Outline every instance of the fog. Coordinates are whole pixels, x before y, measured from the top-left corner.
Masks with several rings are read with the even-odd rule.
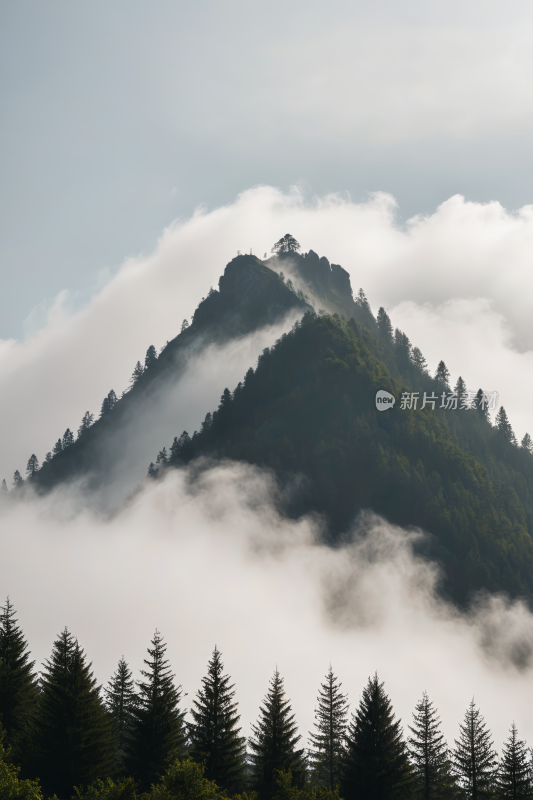
[[[288,230],[298,238],[304,250],[312,249],[349,270],[354,290],[364,287],[375,314],[380,305],[386,306],[394,325],[400,326],[423,351],[433,371],[442,357],[451,371],[454,382],[460,373],[472,389],[497,390],[519,437],[531,427],[529,398],[533,389],[532,349],[533,343],[531,261],[533,257],[533,206],[511,213],[498,204],[467,203],[459,196],[452,197],[431,215],[413,218],[405,226],[397,223],[395,201],[390,195],[375,194],[364,203],[354,203],[347,197],[328,195],[308,204],[298,190],[285,194],[271,187],[256,187],[241,194],[234,202],[209,213],[200,209],[189,219],[177,221],[164,231],[153,254],[127,259],[118,274],[107,281],[81,311],[70,311],[68,292],[62,292],[49,307],[36,308],[23,341],[0,341],[0,422],[1,430],[0,475],[9,481],[15,469],[23,471],[29,455],[35,451],[40,460],[68,426],[75,431],[86,409],[98,413],[104,396],[113,388],[118,394],[126,387],[135,363],[153,342],[158,350],[178,333],[183,319],[190,318],[199,301],[217,281],[226,264],[239,250],[263,255]],[[228,377],[215,380],[206,400],[216,399],[227,385],[253,364],[254,354],[245,350]],[[195,428],[201,423],[206,401],[196,419],[175,426]]]
[[[215,644],[222,652],[226,668],[235,681],[245,731],[249,731],[276,665],[284,678],[301,731],[306,736],[312,724],[317,690],[330,662],[348,694],[353,708],[369,675],[377,669],[405,726],[424,688],[440,709],[446,734],[451,740],[473,694],[489,724],[499,748],[513,719],[522,735],[533,741],[532,617],[519,602],[510,604],[499,598],[481,600],[463,615],[436,599],[437,568],[412,555],[411,545],[422,533],[395,528],[369,513],[358,518],[352,543],[336,551],[317,544],[321,524],[319,518],[289,522],[278,517],[272,502],[273,482],[268,473],[240,464],[219,464],[204,470],[193,482],[188,471],[173,471],[162,481],[150,484],[111,521],[103,522],[86,510],[78,512],[75,489],[22,503],[9,502],[0,507],[4,537],[0,581],[3,597],[9,594],[38,665],[49,655],[54,637],[66,625],[85,648],[99,681],[107,682],[122,654],[137,674],[156,626],[168,642],[168,655],[189,707]]]

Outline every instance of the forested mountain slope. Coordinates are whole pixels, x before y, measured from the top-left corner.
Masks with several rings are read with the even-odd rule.
[[[430,554],[445,566],[449,591],[461,598],[480,587],[530,595],[533,591],[533,455],[509,441],[509,436],[492,426],[483,408],[445,410],[438,407],[401,408],[400,398],[403,391],[442,395],[443,385],[411,362],[407,339],[398,331],[395,341],[387,330],[381,338],[374,337],[365,326],[333,316],[308,315],[260,357],[256,370],[250,369],[232,394],[226,389],[218,409],[207,417],[200,432],[174,440],[167,465],[163,456],[158,467],[150,466],[153,477],[169,466],[187,462],[200,455],[243,460],[275,469],[281,481],[300,473],[307,477],[307,485],[284,509],[293,515],[314,510],[326,514],[332,542],[349,529],[358,511],[369,507],[399,525],[417,525],[434,535]],[[396,405],[383,413],[376,410],[375,394],[381,388],[396,396]]]

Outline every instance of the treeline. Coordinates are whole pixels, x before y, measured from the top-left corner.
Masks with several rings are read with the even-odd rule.
[[[215,648],[186,720],[183,690],[175,681],[161,634],[156,630],[137,682],[123,657],[105,688],[98,686],[86,655],[73,635],[66,629],[60,633],[39,675],[36,669],[9,598],[0,615],[0,798],[52,796],[116,800],[141,796],[155,800],[254,797],[258,800],[322,800],[371,798],[375,800],[451,798],[476,800],[532,797],[533,765],[526,743],[519,738],[514,722],[499,758],[486,723],[472,699],[451,748],[446,745],[437,711],[425,691],[416,706],[406,732],[394,714],[392,703],[377,675],[371,676],[351,717],[347,697],[331,666],[318,690],[314,727],[305,746],[280,674],[276,668],[247,741],[243,733],[234,684],[224,670],[221,653]]]

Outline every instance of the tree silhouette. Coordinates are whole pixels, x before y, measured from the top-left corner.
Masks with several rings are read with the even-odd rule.
[[[234,700],[235,692],[228,675],[223,675],[223,665],[220,653],[216,647],[208,664],[207,674],[202,680],[202,687],[198,692],[191,711],[193,722],[189,727],[192,755],[194,759],[205,763],[207,779],[214,781],[222,788],[233,793],[243,785],[245,761],[245,738],[241,734],[239,725],[240,716],[237,711],[237,704]]]
[[[116,743],[115,760],[115,769],[120,773],[124,773],[128,752],[128,747],[131,736],[133,717],[133,709],[136,699],[132,674],[123,656],[119,661],[116,670],[105,689],[106,705],[113,723],[113,731]]]
[[[68,428],[67,428],[64,434],[62,444],[62,448],[63,450],[73,444],[74,440],[74,435],[72,431]]]
[[[347,726],[348,703],[347,696],[341,693],[341,686],[330,665],[325,681],[320,687],[317,700],[319,705],[315,711],[315,733],[311,733],[309,739],[310,743],[309,758],[314,778],[318,783],[327,785],[332,790],[340,781],[342,764],[344,756],[344,739]]]
[[[139,360],[135,366],[134,370],[130,379],[130,382],[133,386],[137,383],[144,373],[144,369]]]
[[[94,415],[88,411],[86,411],[82,418],[80,425],[78,429],[78,439],[82,437],[92,425],[94,421]]]
[[[440,719],[426,692],[424,692],[413,713],[413,725],[408,727],[412,735],[408,738],[408,747],[415,779],[415,795],[422,800],[438,800],[455,797],[456,792],[452,775],[448,748],[440,728]]]
[[[414,366],[422,372],[427,374],[428,370],[427,362],[421,351],[418,347],[414,347],[411,352],[410,357],[412,362]]]
[[[386,341],[392,341],[393,335],[393,327],[389,316],[383,307],[380,307],[378,311],[377,318],[377,323],[379,334],[379,338]]]
[[[280,254],[297,252],[301,247],[295,238],[291,234],[287,234],[279,240],[274,245],[271,250],[272,253]]]
[[[450,372],[446,366],[445,361],[441,360],[438,365],[435,375],[435,379],[442,384],[442,386],[448,390],[450,390],[450,386],[449,382],[450,376]]]
[[[149,368],[157,362],[157,353],[153,344],[147,350],[145,357],[145,363],[144,368],[146,372]]]
[[[473,699],[465,713],[464,721],[460,728],[459,740],[455,740],[455,747],[452,758],[454,768],[467,795],[470,800],[482,800],[494,787],[497,757],[493,747],[490,733],[486,726],[483,718]]]
[[[39,468],[39,463],[37,458],[35,454],[32,454],[29,459],[27,463],[26,470],[28,477],[32,478],[38,472]]]
[[[501,800],[518,800],[522,798],[531,798],[533,794],[533,778],[528,750],[526,743],[518,738],[517,729],[513,721],[509,736],[503,747],[498,769],[497,784]]]

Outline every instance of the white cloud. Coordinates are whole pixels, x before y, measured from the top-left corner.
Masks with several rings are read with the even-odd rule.
[[[497,204],[468,203],[456,195],[430,215],[415,218],[402,228],[395,221],[395,202],[389,195],[376,193],[361,205],[332,194],[308,204],[296,189],[287,195],[271,187],[257,187],[241,194],[234,203],[209,212],[198,210],[190,220],[179,220],[164,231],[153,254],[128,259],[115,277],[78,313],[68,314],[63,292],[52,306],[46,326],[18,344],[7,340],[0,344],[0,424],[2,428],[1,476],[9,479],[15,469],[22,469],[33,451],[41,458],[68,426],[75,429],[87,409],[98,413],[103,396],[112,388],[119,392],[126,387],[134,365],[152,342],[158,348],[178,333],[183,318],[191,316],[200,298],[216,283],[226,263],[238,250],[264,254],[284,232],[291,231],[306,249],[311,248],[350,271],[354,291],[363,285],[375,312],[380,304],[390,310],[393,319],[425,353],[433,369],[442,357],[456,379],[460,373],[469,385],[498,390],[519,436],[532,426],[527,398],[533,394],[533,372],[530,368],[533,343],[533,282],[529,274],[533,255],[533,206],[512,214]],[[218,397],[229,381],[221,375],[208,397]],[[197,427],[202,418],[182,424],[177,412],[175,428]],[[243,349],[242,375],[253,359]],[[230,375],[236,382],[240,361]]]
[[[416,537],[371,516],[361,520],[354,545],[335,550],[316,544],[317,523],[307,519],[294,523],[279,518],[271,503],[273,485],[269,476],[250,466],[221,464],[205,472],[191,487],[184,472],[173,472],[162,482],[151,485],[110,522],[99,521],[87,511],[75,515],[76,495],[60,492],[43,500],[0,507],[2,530],[16,532],[3,543],[0,578],[3,596],[9,594],[38,664],[48,657],[55,635],[66,625],[85,648],[100,681],[106,682],[123,654],[137,674],[156,626],[165,635],[171,664],[191,703],[215,643],[222,652],[227,669],[235,681],[245,729],[254,721],[275,665],[279,667],[304,737],[312,724],[317,690],[330,661],[355,707],[368,676],[377,670],[405,727],[424,688],[441,711],[446,734],[451,741],[473,694],[500,746],[514,718],[521,734],[533,741],[533,725],[529,710],[533,701],[531,637],[533,618],[521,603],[510,605],[498,599],[480,603],[465,617],[438,602],[433,591],[436,568],[412,557],[409,543]]]

